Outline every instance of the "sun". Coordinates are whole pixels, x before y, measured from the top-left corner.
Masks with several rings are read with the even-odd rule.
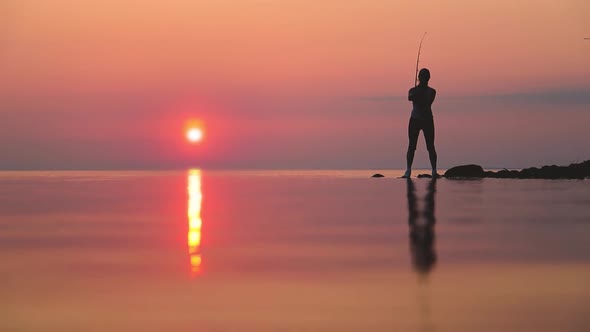
[[[192,127],[194,128],[189,128],[186,132],[186,137],[189,142],[193,143],[197,143],[201,141],[203,137],[203,131],[199,128],[198,128]]]

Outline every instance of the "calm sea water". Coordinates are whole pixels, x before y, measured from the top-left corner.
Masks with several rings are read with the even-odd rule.
[[[463,181],[416,179],[409,181],[394,178],[400,171],[389,171],[384,179],[370,179],[371,171],[323,171],[215,172],[195,170],[182,172],[0,172],[0,331],[197,331],[202,332],[363,331],[590,331],[590,180],[574,181],[491,179]]]

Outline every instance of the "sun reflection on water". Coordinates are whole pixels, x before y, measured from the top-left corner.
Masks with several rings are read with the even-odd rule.
[[[200,249],[201,243],[201,229],[202,225],[201,212],[202,199],[201,182],[201,174],[200,170],[190,170],[188,176],[188,227],[188,248],[190,260],[191,275],[195,276],[199,274],[201,270],[202,258]]]

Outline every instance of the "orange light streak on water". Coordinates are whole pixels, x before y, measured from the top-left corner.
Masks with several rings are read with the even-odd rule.
[[[188,177],[188,209],[187,213],[188,217],[188,249],[190,260],[191,275],[195,276],[199,274],[201,270],[202,259],[200,250],[201,242],[201,229],[202,225],[201,212],[202,199],[201,182],[201,175],[200,170],[190,170]]]

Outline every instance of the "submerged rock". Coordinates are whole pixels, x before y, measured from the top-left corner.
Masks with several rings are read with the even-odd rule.
[[[480,165],[470,164],[468,165],[464,165],[453,167],[445,172],[444,177],[449,178],[482,178],[485,174],[483,169]]]
[[[377,173],[371,176],[373,178],[380,178],[385,177],[384,175]]]
[[[419,178],[432,178],[432,175],[430,174],[420,174],[416,177]]]

